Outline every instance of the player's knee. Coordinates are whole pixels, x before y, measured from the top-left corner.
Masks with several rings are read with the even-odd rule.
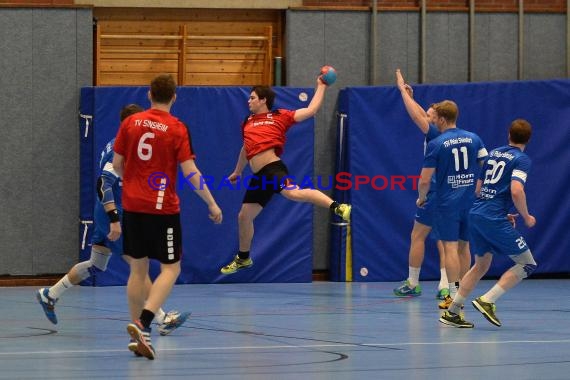
[[[89,261],[91,265],[90,264],[90,268],[91,273],[104,272],[107,268],[107,266],[111,256],[111,252],[102,250],[95,248],[93,248],[91,252],[91,256]]]
[[[249,223],[253,222],[253,220],[252,216],[249,212],[242,210],[238,213],[238,222],[241,223]]]
[[[489,268],[485,263],[475,261],[475,262],[471,268],[472,271],[478,274],[485,274]]]
[[[533,264],[526,264],[523,268],[528,278],[537,268],[537,264],[535,263]]]
[[[428,236],[433,229],[432,226],[430,226],[416,220],[414,223],[411,233],[411,239],[418,242],[422,242],[425,241]]]
[[[411,241],[414,242],[422,241],[420,232],[414,227],[411,232],[410,237]]]
[[[181,272],[181,268],[180,261],[177,262],[172,264],[170,264],[161,266],[161,271],[164,272],[170,276],[175,279],[179,276]]]
[[[523,279],[527,278],[535,271],[537,267],[537,263],[530,263],[526,264],[515,264],[511,269],[518,278],[522,280]]]
[[[534,259],[530,250],[528,250],[519,255],[510,256],[512,260],[516,263],[511,269],[519,279],[524,279],[530,276],[537,268],[537,264]]]
[[[279,193],[282,195],[286,198],[293,201],[300,201],[304,200],[303,194],[303,190],[298,189],[294,188],[296,189],[284,189]]]

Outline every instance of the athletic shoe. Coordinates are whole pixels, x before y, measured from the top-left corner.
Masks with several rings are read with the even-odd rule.
[[[443,300],[445,300],[445,297],[448,296],[449,296],[449,289],[447,288],[441,288],[436,295],[436,299]]]
[[[446,295],[448,296],[445,296],[442,302],[438,304],[439,309],[446,310],[448,309],[451,304],[452,304],[453,300],[450,295]]]
[[[36,297],[38,301],[42,307],[45,314],[48,320],[54,324],[57,324],[58,322],[55,312],[55,304],[58,300],[49,297],[49,288],[40,288],[36,293]]]
[[[473,328],[474,324],[465,320],[462,315],[453,313],[447,311],[440,317],[439,321],[444,324],[459,328]]]
[[[174,311],[169,311],[166,315],[162,324],[160,324],[158,328],[160,335],[164,336],[169,334],[178,328],[183,325],[190,315],[192,313],[188,312],[181,313],[173,310]]]
[[[345,221],[350,221],[351,209],[351,205],[347,204],[341,204],[334,209],[334,213],[339,216]]]
[[[496,307],[494,303],[490,303],[482,301],[480,297],[472,301],[473,306],[482,313],[485,318],[491,323],[499,327],[502,325],[500,321],[495,314],[496,310]]]
[[[221,269],[221,273],[226,275],[228,274],[232,274],[238,271],[239,270],[248,268],[252,266],[253,262],[251,258],[244,259],[240,259],[238,255],[236,255],[232,262],[222,268]]]
[[[422,294],[422,290],[420,285],[419,284],[412,288],[410,285],[409,280],[405,280],[401,286],[392,290],[397,297],[406,297],[410,296],[415,297],[419,296]]]
[[[128,349],[136,356],[138,357],[142,357],[142,356],[138,351],[138,344],[135,340],[131,338],[128,345]]]
[[[127,331],[131,337],[137,344],[136,350],[140,355],[145,357],[150,360],[154,360],[156,354],[151,342],[151,336],[150,338],[151,328],[144,328],[139,320],[134,322],[127,325]],[[129,348],[130,350],[130,343]]]
[[[441,303],[438,304],[439,309],[446,310],[448,310],[452,303],[453,303],[453,299],[448,295],[446,295]],[[461,309],[463,309],[465,305],[461,305]]]

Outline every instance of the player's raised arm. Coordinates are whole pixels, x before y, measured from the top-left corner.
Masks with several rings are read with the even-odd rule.
[[[421,133],[427,134],[429,130],[429,118],[426,111],[413,99],[413,91],[411,87],[405,83],[405,81],[399,69],[396,69],[396,82],[401,94],[406,109],[409,115],[417,126],[423,132]]]
[[[325,93],[327,86],[320,78],[317,78],[317,83],[314,96],[308,106],[308,107],[295,110],[294,120],[297,122],[301,122],[315,115],[322,105],[324,98]]]

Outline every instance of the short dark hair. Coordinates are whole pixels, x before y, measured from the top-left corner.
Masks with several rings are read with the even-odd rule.
[[[257,85],[253,87],[251,91],[256,93],[260,100],[261,99],[265,99],[266,101],[266,105],[269,110],[271,110],[273,106],[275,97],[275,93],[271,87],[262,85]]]
[[[176,90],[176,83],[172,75],[168,74],[161,74],[156,77],[151,81],[150,86],[150,93],[152,101],[158,103],[164,104],[168,104],[173,98],[175,94]]]
[[[530,123],[524,119],[515,119],[511,124],[509,130],[509,138],[512,143],[518,144],[522,144],[526,145],[530,139],[532,132],[532,128]]]
[[[120,112],[120,120],[121,122],[128,117],[136,113],[144,111],[142,107],[137,104],[132,103],[122,108]]]

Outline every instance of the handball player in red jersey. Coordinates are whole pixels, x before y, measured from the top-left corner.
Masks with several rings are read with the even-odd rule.
[[[123,179],[123,210],[124,254],[130,256],[130,274],[127,286],[127,294],[131,315],[141,315],[138,319],[127,326],[127,330],[137,345],[132,351],[153,360],[156,354],[150,339],[150,323],[170,293],[181,270],[180,263],[182,247],[179,199],[176,192],[175,180],[179,163],[184,177],[189,178],[197,193],[208,206],[211,220],[215,223],[221,223],[223,214],[206,185],[200,182],[201,174],[195,163],[189,130],[184,123],[169,113],[176,98],[176,83],[171,75],[160,75],[152,80],[148,96],[151,103],[151,109],[130,116],[122,122],[114,144],[113,168]],[[161,271],[150,288],[150,292],[145,291],[145,281],[149,268],[149,258],[161,261]]]
[[[250,249],[254,233],[254,220],[268,203],[274,194],[279,194],[290,200],[298,202],[309,202],[318,206],[328,208],[348,222],[350,218],[351,206],[347,204],[339,204],[325,194],[315,189],[302,189],[287,181],[288,169],[280,158],[286,141],[285,133],[294,125],[314,116],[322,105],[327,85],[319,75],[315,93],[308,106],[297,110],[272,109],[276,93],[268,86],[253,86],[248,102],[250,115],[242,125],[243,145],[234,170],[228,178],[233,182],[237,181],[248,162],[254,175],[249,183],[238,218],[239,234],[239,251],[230,263],[221,269],[222,274],[232,274],[239,270],[251,267],[253,262],[250,256]]]

